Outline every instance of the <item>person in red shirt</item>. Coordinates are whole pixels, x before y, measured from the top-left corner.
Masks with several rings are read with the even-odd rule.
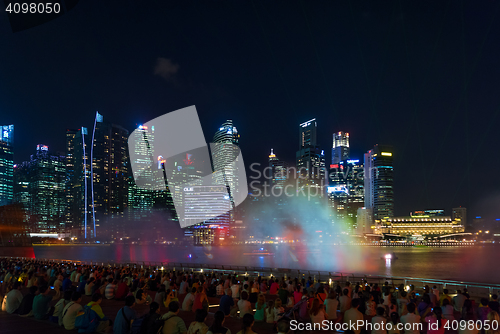
[[[272,295],[278,294],[277,293],[279,289],[279,284],[275,281],[272,279],[271,280],[271,284],[269,292]]]
[[[119,284],[117,286],[115,297],[116,300],[124,300],[126,296],[127,296],[129,292],[129,288],[125,282],[126,278],[123,278]]]

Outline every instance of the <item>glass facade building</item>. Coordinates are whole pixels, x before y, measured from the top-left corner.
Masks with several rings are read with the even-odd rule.
[[[21,197],[27,198],[27,210],[29,217],[29,224],[30,232],[46,234],[53,233],[60,233],[65,231],[65,225],[66,203],[67,203],[65,190],[66,182],[66,156],[50,155],[48,146],[44,145],[37,145],[36,153],[32,155],[30,161],[25,162],[16,167],[16,178],[23,182],[27,182],[27,194]]]
[[[373,216],[375,220],[379,220],[383,218],[390,218],[394,216],[394,202],[393,179],[393,157],[392,148],[387,146],[376,145],[373,149],[365,153],[364,162],[364,178],[365,200],[365,207],[373,208]]]
[[[342,131],[333,134],[332,155],[332,164],[337,164],[341,161],[349,159],[350,155],[349,138],[349,134]]]
[[[14,152],[13,148],[14,142],[14,125],[8,125],[4,126],[0,126],[0,206],[11,204],[13,199],[14,189],[14,159],[13,161]]]

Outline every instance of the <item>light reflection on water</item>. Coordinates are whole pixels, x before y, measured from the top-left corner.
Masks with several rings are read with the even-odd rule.
[[[152,245],[114,245],[110,246],[90,246],[34,247],[37,258],[49,258],[60,259],[63,255],[66,259],[99,262],[115,261],[120,262],[167,262],[200,263],[312,270],[318,270],[332,272],[373,274],[378,275],[460,280],[476,282],[495,283],[500,275],[500,266],[495,265],[499,248],[493,245],[469,247],[416,248],[412,247],[393,247],[331,246],[321,250],[304,247],[289,247],[284,245],[267,247],[275,255],[265,256],[242,255],[259,249],[259,246],[243,246],[203,247]],[[387,262],[384,258],[385,254],[394,252],[397,258]]]

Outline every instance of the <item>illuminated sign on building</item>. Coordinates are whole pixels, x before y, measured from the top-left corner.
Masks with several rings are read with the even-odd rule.
[[[301,124],[300,125],[301,127],[305,127],[309,126],[312,122],[316,120],[315,118],[313,119],[312,119],[308,121]]]
[[[347,194],[349,193],[348,189],[344,186],[330,186],[332,187],[327,187],[327,192],[330,193],[343,192]]]
[[[37,144],[37,151],[48,151],[48,147],[47,145],[43,145],[39,144],[38,146]]]
[[[392,156],[392,153],[386,152],[381,152],[381,155],[384,156]]]
[[[166,163],[166,160],[162,157],[164,156],[159,155],[157,159],[158,161],[158,169],[162,169],[164,164]]]

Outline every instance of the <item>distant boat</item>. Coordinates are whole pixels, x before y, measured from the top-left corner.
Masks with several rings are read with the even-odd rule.
[[[384,256],[380,258],[383,260],[394,260],[398,259],[398,258],[395,253],[389,253]]]
[[[250,256],[274,256],[274,253],[267,250],[268,249],[262,248],[258,248],[260,249],[254,250],[250,253],[243,253],[243,255]]]

